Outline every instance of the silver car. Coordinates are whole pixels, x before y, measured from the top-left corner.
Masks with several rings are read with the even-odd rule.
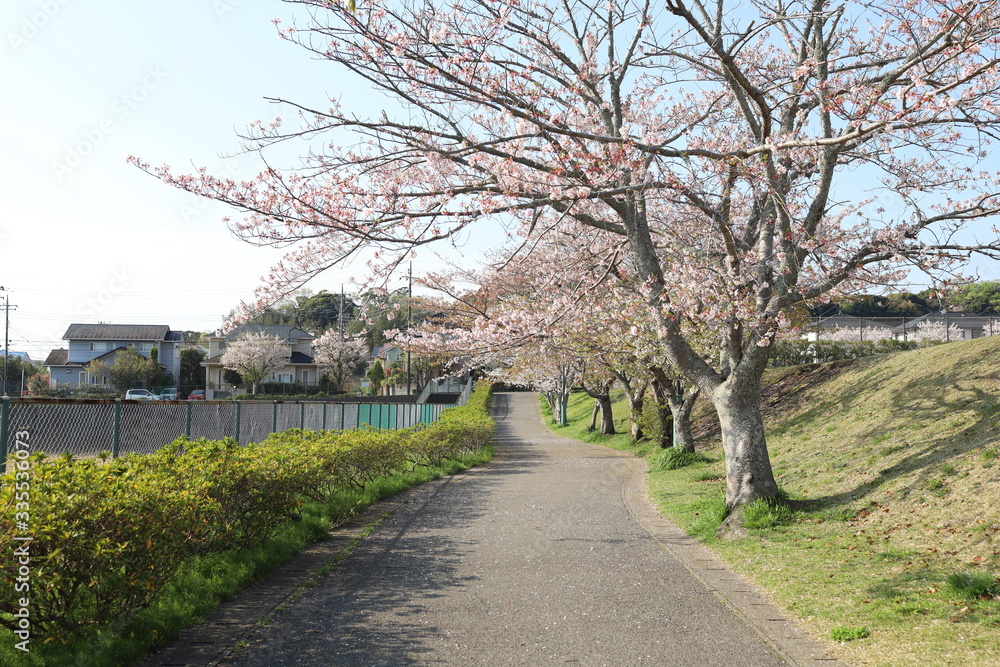
[[[157,400],[157,397],[151,391],[144,389],[131,389],[126,392],[125,397],[126,400]]]

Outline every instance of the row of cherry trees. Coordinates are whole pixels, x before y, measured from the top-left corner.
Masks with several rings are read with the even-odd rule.
[[[628,262],[615,238],[577,225],[570,229],[553,229],[528,252],[523,247],[495,257],[491,267],[480,271],[453,270],[426,276],[419,282],[441,294],[440,310],[448,316],[408,332],[397,332],[394,342],[421,355],[448,359],[451,366],[480,371],[495,380],[534,387],[546,397],[556,416],[563,421],[570,390],[578,387],[596,400],[591,428],[607,435],[615,432],[610,389],[616,384],[624,390],[630,409],[630,432],[635,440],[642,438],[643,409],[648,395],[656,401],[663,447],[672,444],[671,415],[677,424],[678,446],[693,452],[694,444],[689,425],[690,410],[699,391],[674,370],[647,315],[642,290],[627,269]],[[674,385],[682,385],[680,400]]]
[[[652,336],[667,362],[712,401],[720,420],[727,471],[726,506],[733,508],[779,492],[771,469],[760,410],[760,386],[770,347],[794,307],[900,280],[913,268],[946,276],[974,254],[998,256],[997,231],[982,223],[998,212],[1000,177],[989,163],[991,142],[1000,126],[1000,14],[997,2],[954,0],[609,0],[477,0],[364,2],[354,11],[331,0],[295,0],[311,9],[309,24],[281,28],[281,35],[389,99],[383,111],[368,118],[333,101],[327,109],[288,103],[302,121],[286,131],[279,120],[252,125],[245,137],[249,147],[266,153],[277,141],[315,139],[310,152],[288,169],[269,165],[253,180],[237,181],[200,171],[189,176],[135,162],[170,185],[233,205],[244,214],[231,228],[250,242],[293,247],[257,295],[263,305],[360,252],[371,253],[371,274],[385,277],[414,248],[491,227],[524,242],[522,253],[552,252],[542,240],[558,231],[594,264],[552,307],[558,312],[578,303],[594,309],[580,321],[612,339],[586,342],[610,350],[617,335]],[[628,322],[618,331],[613,280],[599,280],[603,268],[628,288]],[[538,343],[549,357],[555,338]]]
[[[288,344],[279,337],[270,335],[263,331],[248,331],[228,344],[220,359],[221,366],[239,373],[242,379],[251,385],[251,393],[256,394],[258,384],[272,373],[282,369],[289,363]],[[366,342],[331,328],[313,342],[314,362],[327,373],[334,386],[340,388],[351,371],[369,356]]]

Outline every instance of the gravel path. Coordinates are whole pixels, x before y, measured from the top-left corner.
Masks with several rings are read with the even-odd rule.
[[[534,394],[496,394],[493,407],[499,423],[493,463],[418,490],[318,584],[295,599],[248,639],[248,644],[219,663],[231,667],[294,665],[737,665],[776,665],[817,660],[832,664],[817,646],[808,649],[800,661],[730,603],[671,552],[677,550],[651,534],[636,518],[650,509],[640,495],[643,461],[625,454],[555,436],[543,428]],[[787,623],[761,601],[762,619]],[[740,583],[738,593],[754,596]]]

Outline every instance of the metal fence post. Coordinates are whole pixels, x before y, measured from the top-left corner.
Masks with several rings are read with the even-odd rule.
[[[272,426],[271,432],[276,434],[277,430],[277,422],[278,404],[278,400],[273,400]]]
[[[6,473],[9,424],[10,396],[3,396],[0,405],[0,474]]]
[[[235,439],[238,445],[240,441],[241,417],[241,401],[237,400],[236,403],[236,409],[235,432]]]
[[[325,400],[323,403],[322,418],[322,430],[325,431],[327,430],[327,414],[328,404]]]
[[[305,420],[305,404],[304,400],[299,402],[300,408],[300,430],[304,430]]]
[[[112,455],[113,458],[118,458],[120,445],[121,415],[122,399],[116,397],[115,401],[113,423],[113,432]]]
[[[340,430],[345,430],[346,408],[346,403],[342,403],[341,417],[340,424]]]
[[[185,435],[188,439],[191,437],[192,408],[192,401],[188,399],[186,407],[186,414]]]

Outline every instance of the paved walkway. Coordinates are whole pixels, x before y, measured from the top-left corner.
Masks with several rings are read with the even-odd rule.
[[[555,436],[543,427],[534,394],[497,394],[494,399],[498,428],[493,463],[410,491],[383,523],[315,586],[290,599],[234,651],[231,632],[228,648],[210,660],[199,662],[183,657],[185,645],[197,644],[197,631],[148,663],[157,665],[210,664],[238,667],[293,665],[671,665],[727,665],[836,664],[745,582],[725,570],[712,555],[656,514],[641,488],[645,463],[629,455]]]

